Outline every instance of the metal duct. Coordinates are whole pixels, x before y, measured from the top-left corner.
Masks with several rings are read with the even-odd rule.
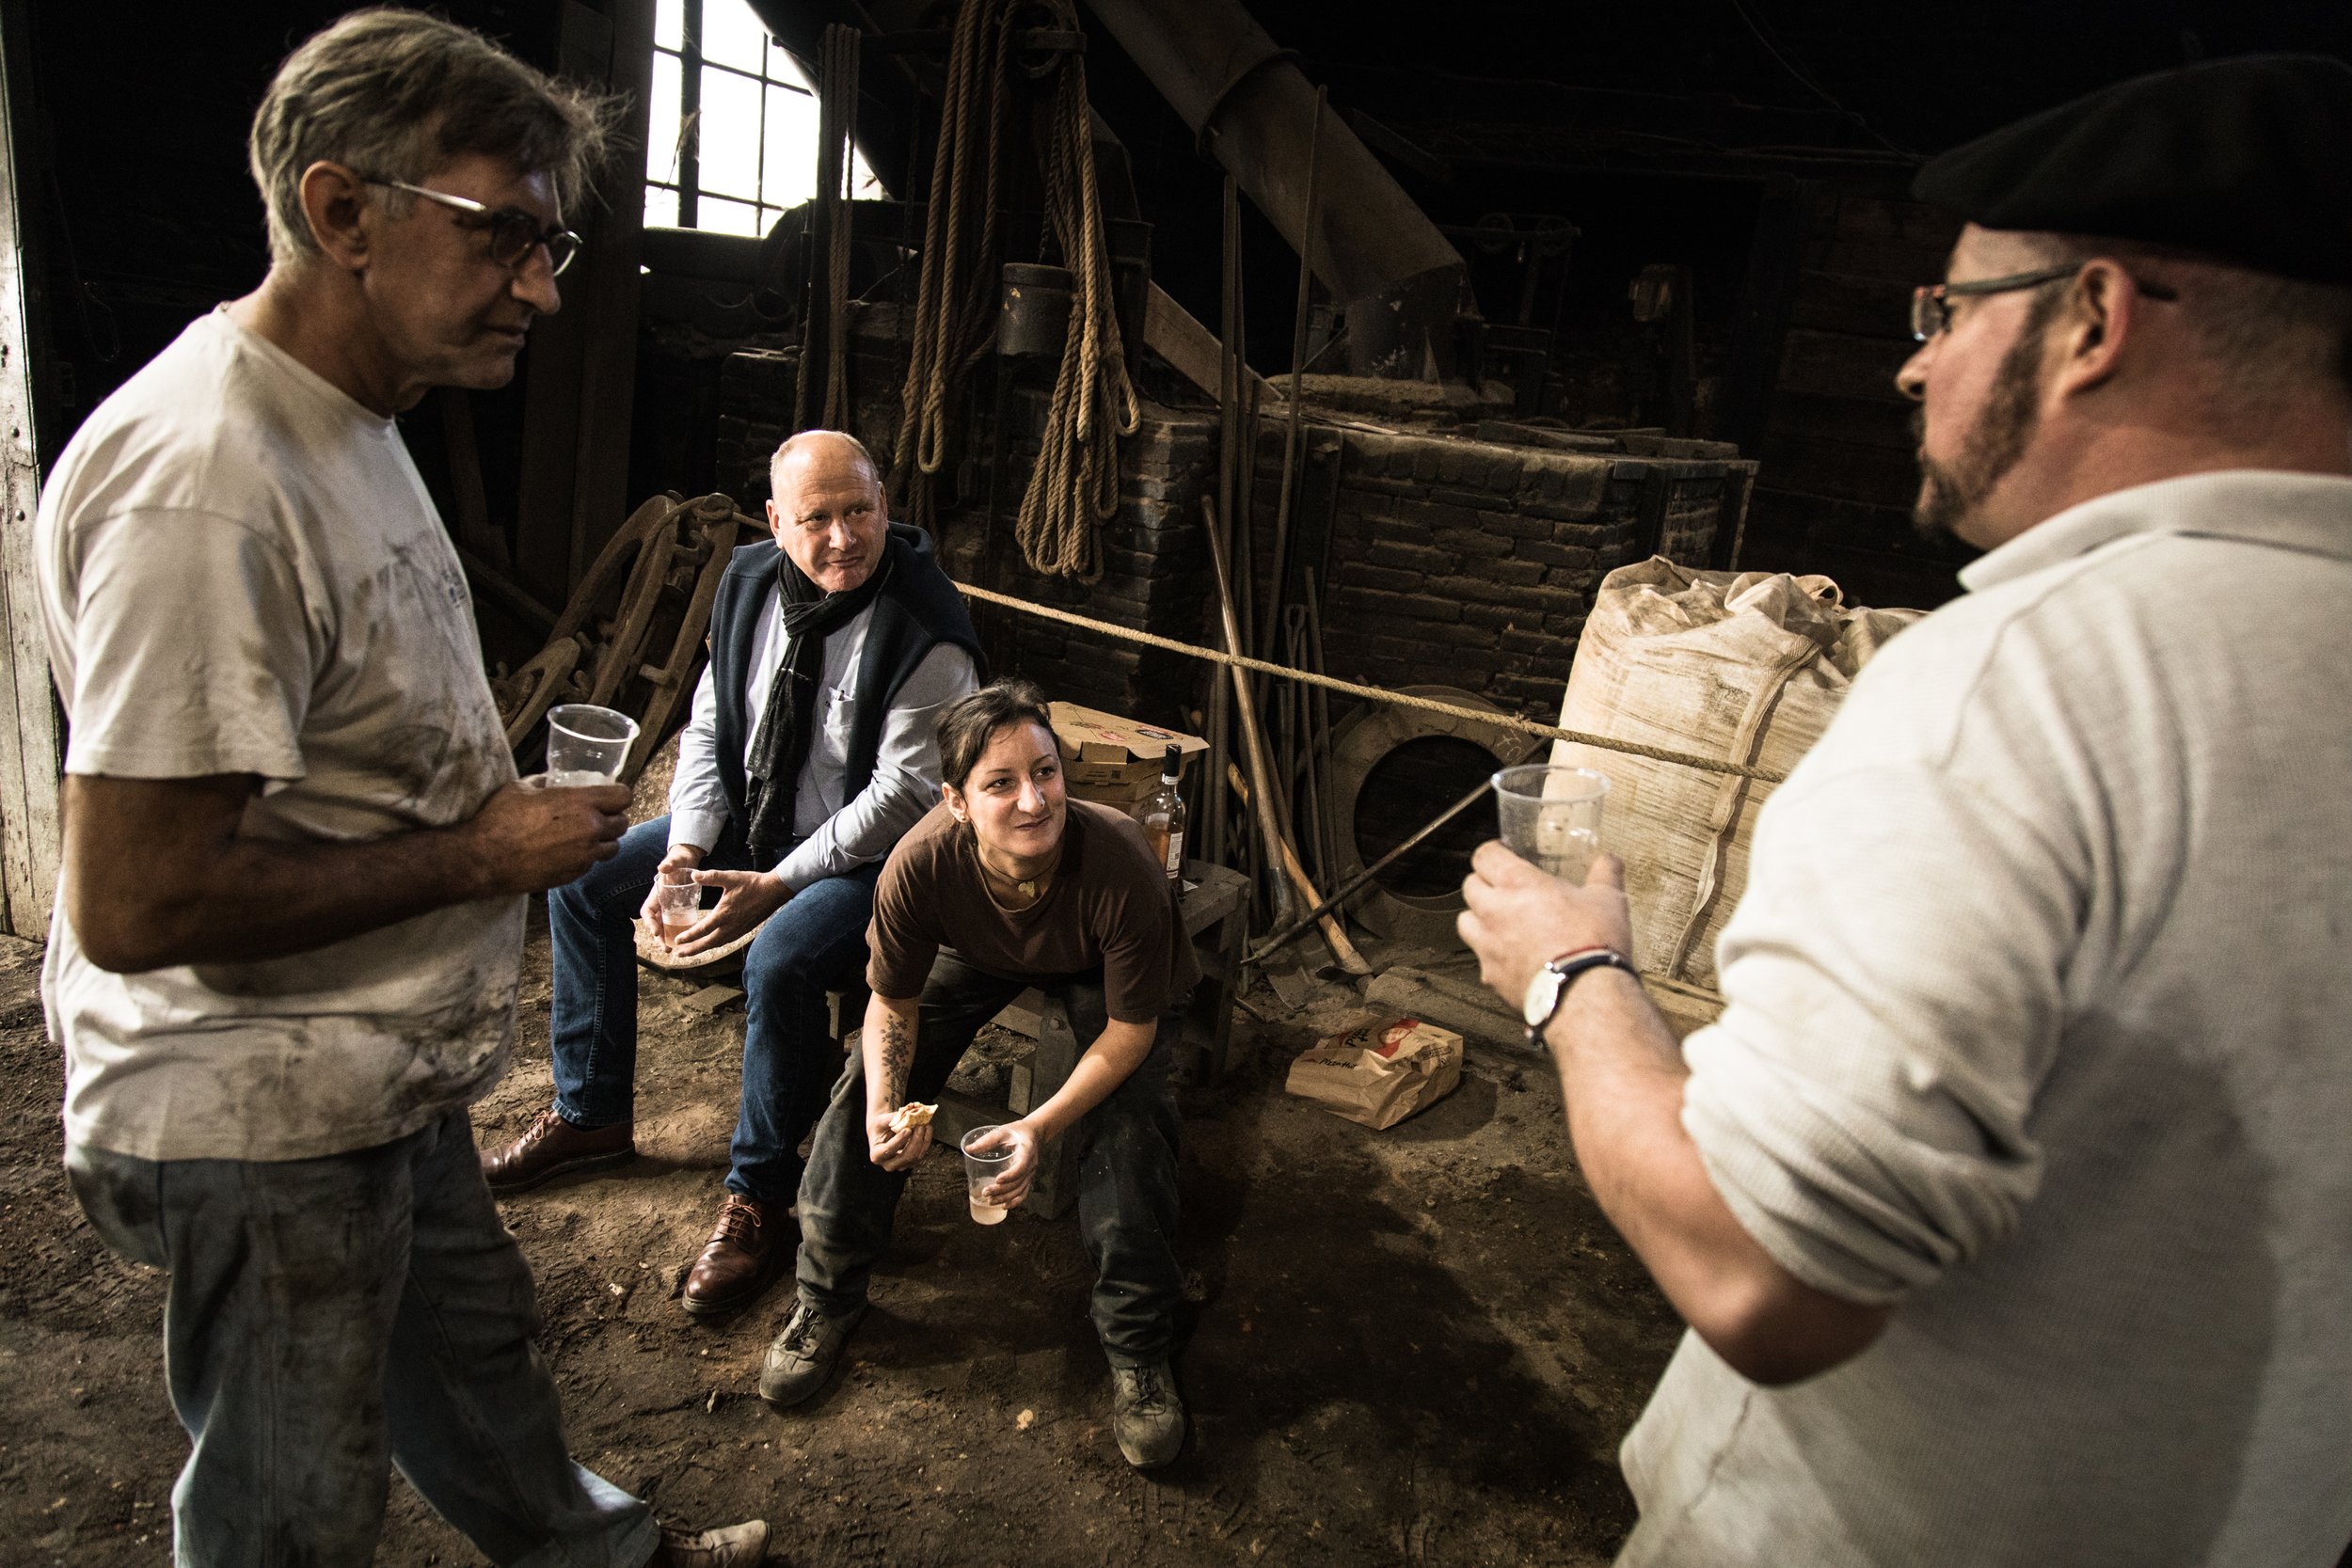
[[[1318,210],[1312,236],[1301,233],[1309,153],[1315,118],[1315,89],[1236,0],[1087,0],[1089,6],[1222,166],[1226,168],[1346,309],[1351,370],[1406,379],[1451,369],[1452,317],[1465,302],[1466,268],[1459,254],[1337,114],[1325,116],[1318,175]]]

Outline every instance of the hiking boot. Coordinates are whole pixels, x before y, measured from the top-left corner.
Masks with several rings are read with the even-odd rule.
[[[804,1295],[798,1295],[784,1328],[768,1350],[757,1386],[762,1400],[780,1409],[799,1405],[817,1394],[839,1365],[850,1336],[867,1310],[863,1305],[848,1314],[833,1315],[817,1309]]]
[[[551,1106],[542,1112],[516,1140],[501,1149],[479,1155],[484,1176],[492,1192],[510,1193],[527,1190],[559,1174],[619,1164],[634,1158],[632,1121],[626,1119],[608,1127],[585,1129],[570,1124]]]
[[[765,1559],[770,1528],[764,1521],[755,1520],[728,1528],[707,1530],[695,1534],[665,1528],[646,1568],[754,1568]]]
[[[791,1251],[775,1233],[787,1212],[743,1195],[730,1193],[723,1203],[713,1233],[684,1281],[680,1303],[691,1315],[703,1316],[731,1312],[750,1303],[773,1277],[777,1263]]]
[[[1121,1453],[1132,1466],[1148,1469],[1174,1460],[1183,1446],[1186,1429],[1185,1416],[1168,1362],[1139,1368],[1114,1368],[1113,1432]]]

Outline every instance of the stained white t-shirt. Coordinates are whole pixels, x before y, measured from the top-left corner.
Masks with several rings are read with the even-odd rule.
[[[286,841],[349,842],[459,823],[516,775],[482,665],[468,588],[452,545],[392,420],[374,414],[218,310],[199,320],[94,412],[58,459],[35,523],[35,552],[53,669],[70,723],[67,773],[157,780],[246,772],[266,782],[244,812],[243,833]],[[43,978],[51,1032],[66,1048],[68,1141],[150,1159],[293,1160],[362,1148],[402,1136],[485,1092],[502,1071],[512,1033],[526,900],[511,897],[456,905],[289,958],[112,974],[87,961],[73,933],[60,889]]]

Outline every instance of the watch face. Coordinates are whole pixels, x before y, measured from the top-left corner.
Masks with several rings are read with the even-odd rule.
[[[1538,970],[1530,982],[1523,997],[1523,1020],[1532,1028],[1540,1026],[1550,1018],[1562,981],[1558,974],[1549,966]]]

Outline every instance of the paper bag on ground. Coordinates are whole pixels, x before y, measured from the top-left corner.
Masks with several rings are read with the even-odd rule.
[[[1316,1101],[1340,1116],[1377,1130],[1386,1128],[1448,1094],[1459,1083],[1463,1055],[1462,1036],[1413,1019],[1398,1019],[1327,1037],[1295,1060],[1286,1082],[1287,1092]]]

